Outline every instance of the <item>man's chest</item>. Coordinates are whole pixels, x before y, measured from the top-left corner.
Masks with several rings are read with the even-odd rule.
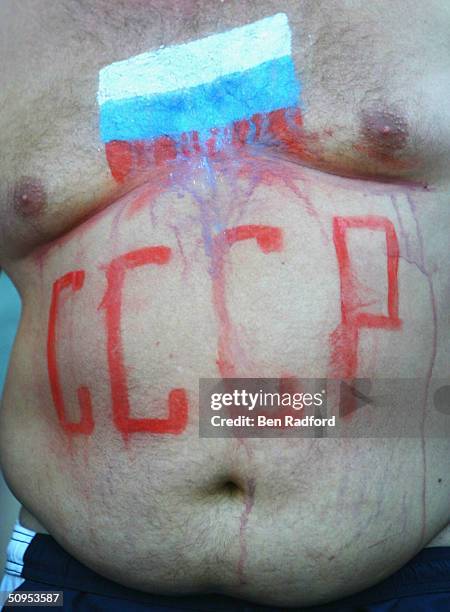
[[[312,9],[307,3],[297,6],[287,2],[283,12],[270,6],[229,6],[227,10],[177,4],[171,17],[158,3],[140,4],[131,15],[122,4],[111,12],[102,5],[93,10],[83,5],[69,5],[72,13],[51,13],[55,26],[51,36],[38,38],[42,51],[38,59],[23,47],[17,59],[8,63],[5,78],[7,95],[2,132],[8,154],[3,161],[4,249],[16,253],[57,236],[142,182],[165,183],[184,164],[186,174],[224,153],[231,168],[240,164],[239,156],[247,151],[317,168],[325,172],[386,180],[405,178],[425,182],[440,169],[448,153],[448,137],[439,127],[445,121],[430,90],[445,87],[445,81],[431,73],[424,82],[406,78],[406,73],[417,75],[421,67],[411,60],[409,42],[392,38],[392,24],[380,21],[381,6],[372,11],[337,16],[335,6],[328,13]],[[63,36],[67,42],[64,54],[51,47]],[[402,69],[392,68],[391,57],[396,56]],[[432,45],[426,48],[430,58],[435,56]]]

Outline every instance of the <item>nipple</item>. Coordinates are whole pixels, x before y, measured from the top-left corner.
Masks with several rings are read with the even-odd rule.
[[[388,110],[377,110],[373,111],[365,111],[361,117],[361,133],[362,139],[367,147],[373,154],[381,157],[386,156],[390,156],[404,148],[408,140],[408,124],[404,118],[392,111]]]
[[[21,177],[16,183],[13,188],[13,192],[12,203],[15,213],[24,218],[35,218],[41,213],[45,206],[47,201],[45,189],[41,181],[38,179],[30,177]]]

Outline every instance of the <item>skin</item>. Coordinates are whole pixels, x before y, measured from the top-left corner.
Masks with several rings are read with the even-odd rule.
[[[0,455],[5,477],[24,508],[24,524],[52,534],[71,554],[100,573],[135,588],[159,593],[220,592],[267,604],[298,606],[333,600],[371,585],[392,573],[426,545],[448,545],[450,448],[447,422],[432,407],[431,388],[448,377],[450,143],[448,97],[450,13],[447,2],[319,2],[102,2],[25,0],[19,4],[8,0],[1,3],[0,148],[0,263],[13,280],[23,299],[22,318],[12,357],[0,418]],[[293,56],[303,87],[303,126],[294,140],[231,147],[215,160],[199,155],[158,164],[146,162],[119,182],[113,177],[99,135],[95,95],[100,67],[154,48],[192,40],[279,12],[287,12],[293,32]],[[198,378],[230,375],[257,376],[340,377],[343,365],[332,359],[334,338],[342,321],[339,261],[333,234],[334,217],[386,218],[394,227],[399,247],[398,285],[400,326],[394,329],[361,327],[353,375],[363,378],[414,378],[420,381],[413,438],[382,438],[384,421],[371,413],[373,437],[239,439],[198,437]],[[170,263],[137,267],[128,273],[122,291],[120,331],[132,417],[166,417],[169,390],[183,388],[189,399],[188,425],[181,433],[123,432],[114,420],[114,370],[108,350],[108,268],[121,255],[154,246],[170,248]],[[76,423],[81,412],[76,394],[82,386],[90,391],[94,427],[87,433],[68,433],[59,422],[49,377],[47,352],[49,314],[55,280],[77,269],[84,271],[83,288],[63,294],[58,317],[57,360],[67,419]],[[376,313],[386,310],[385,252],[378,231],[353,230],[348,252],[360,284],[358,298]],[[217,229],[268,225],[281,233],[283,247],[266,253],[253,239],[211,248]],[[347,427],[367,423],[368,412],[356,414]],[[406,406],[397,406],[401,418],[410,418]]]

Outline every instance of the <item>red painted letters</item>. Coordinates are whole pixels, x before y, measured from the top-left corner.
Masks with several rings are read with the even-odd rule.
[[[89,434],[94,430],[94,425],[90,393],[86,386],[79,387],[77,392],[81,415],[79,422],[69,422],[66,417],[62,390],[59,379],[56,351],[56,327],[60,295],[63,289],[71,288],[74,293],[83,287],[85,271],[74,271],[66,274],[54,282],[49,316],[47,350],[47,357],[48,369],[51,391],[58,418],[63,429],[70,434],[80,433],[81,434]]]
[[[401,328],[401,321],[398,314],[398,282],[397,278],[398,270],[399,248],[394,226],[387,218],[376,216],[366,216],[362,217],[334,217],[333,222],[333,236],[339,268],[341,304],[341,323],[330,336],[332,352],[331,360],[334,377],[348,379],[353,378],[357,375],[359,330],[365,328],[395,330]],[[346,236],[347,229],[369,229],[384,232],[386,237],[388,290],[387,299],[387,315],[362,312],[358,311],[358,302],[354,276],[352,272]],[[349,409],[347,413],[353,411]]]
[[[162,246],[144,248],[130,252],[115,259],[108,265],[106,272],[108,287],[100,307],[106,310],[107,344],[107,352],[111,383],[113,419],[117,429],[124,434],[139,432],[178,434],[182,433],[186,427],[188,415],[188,403],[186,394],[183,389],[174,389],[170,391],[168,402],[168,415],[167,419],[151,418],[134,418],[130,416],[130,409],[126,370],[124,362],[121,332],[121,321],[122,291],[127,271],[140,266],[152,264],[161,265],[168,263],[172,254],[170,248]]]
[[[265,253],[280,251],[282,247],[282,230],[276,227],[257,225],[244,225],[225,230],[215,237],[214,246],[214,257],[213,301],[220,325],[217,364],[222,377],[236,377],[233,355],[233,349],[236,343],[226,303],[224,269],[225,262],[224,258],[225,254],[234,243],[243,240],[255,239],[260,249]]]
[[[394,226],[388,219],[377,216],[335,217],[333,221],[333,236],[340,277],[341,322],[330,336],[331,352],[331,374],[334,378],[351,379],[357,375],[359,330],[365,328],[396,330],[401,327],[398,300],[398,271],[399,249]],[[164,246],[153,246],[131,251],[112,260],[106,268],[107,289],[100,306],[105,312],[108,363],[111,387],[113,421],[116,428],[125,436],[131,433],[144,432],[163,434],[180,434],[186,429],[188,418],[188,401],[184,388],[172,389],[168,395],[168,418],[135,418],[131,416],[129,393],[121,332],[122,292],[127,272],[143,265],[166,265],[171,260],[171,249]],[[225,293],[225,262],[231,246],[238,241],[253,239],[264,254],[281,251],[283,247],[283,235],[280,228],[260,225],[243,225],[223,230],[214,237],[212,255],[213,301],[219,322],[219,331],[217,364],[222,377],[236,377],[234,356],[239,350],[238,339],[234,332],[227,307]],[[387,266],[387,314],[363,312],[358,298],[357,283],[351,264],[347,236],[348,229],[366,229],[384,232],[386,240]],[[68,272],[54,283],[49,316],[47,350],[48,368],[51,391],[59,422],[68,434],[90,434],[94,428],[90,391],[84,386],[79,387],[77,393],[80,409],[80,421],[72,422],[67,419],[58,370],[56,350],[57,340],[57,320],[61,292],[67,288],[75,292],[83,287],[85,276],[84,270]],[[343,414],[353,411],[347,406]]]

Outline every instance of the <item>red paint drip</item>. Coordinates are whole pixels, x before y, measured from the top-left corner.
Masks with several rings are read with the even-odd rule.
[[[58,419],[63,429],[69,434],[84,434],[89,435],[94,430],[94,423],[92,411],[91,395],[87,387],[82,386],[78,389],[77,393],[80,410],[80,422],[69,422],[66,416],[64,401],[59,376],[56,351],[56,342],[57,344],[56,332],[60,295],[64,289],[71,288],[73,292],[79,291],[83,287],[85,275],[84,271],[80,270],[68,273],[54,282],[53,287],[49,316],[47,347],[47,358],[49,378],[52,396]]]
[[[281,143],[287,145],[288,149],[296,150],[298,146],[302,146],[302,152],[304,147],[298,138],[299,134],[298,130],[303,126],[303,119],[299,109],[294,109],[294,111],[290,113],[284,109],[271,112],[268,117],[269,123],[269,133]]]
[[[249,518],[254,505],[255,495],[255,489],[256,487],[254,479],[249,479],[248,484],[248,492],[246,497],[245,504],[240,520],[239,538],[240,544],[240,554],[237,571],[240,586],[246,584],[245,576],[244,572],[245,564],[247,560],[248,552],[246,540],[246,532]]]
[[[425,428],[427,399],[429,394],[430,386],[436,361],[438,346],[438,317],[437,300],[433,280],[433,273],[426,264],[424,244],[424,240],[417,213],[416,204],[409,194],[407,198],[411,212],[414,218],[419,249],[419,254],[418,261],[415,262],[419,269],[425,277],[427,281],[432,310],[433,331],[432,338],[432,349],[426,377],[421,424],[421,445],[423,472],[422,503],[422,521],[420,547],[424,546],[426,542],[427,508],[427,462]]]
[[[126,218],[130,218],[145,207],[150,207],[157,197],[164,193],[168,185],[169,177],[168,167],[156,168],[152,174],[151,181],[146,182],[145,186],[140,190],[126,209]]]
[[[199,133],[195,130],[192,134],[192,151],[195,153],[199,153],[201,152],[201,148],[199,138]]]
[[[289,394],[291,397],[297,394],[304,392],[303,385],[299,379],[291,374],[286,373],[279,377],[279,391],[280,395]],[[304,408],[297,410],[287,407],[279,406],[279,407],[275,414],[269,414],[266,416],[275,416],[282,419],[282,425],[280,429],[284,429],[287,427],[284,425],[285,417],[289,415],[302,416],[305,411]],[[261,410],[257,412],[260,414]]]
[[[216,153],[217,141],[219,130],[215,128],[211,129],[211,134],[210,138],[206,140],[206,149],[208,157],[211,157]]]
[[[242,120],[234,123],[232,130],[232,144],[235,146],[243,146],[247,142],[250,131],[250,122],[247,120]]]
[[[176,145],[173,139],[166,137],[162,137],[155,141],[154,146],[154,155],[155,163],[158,165],[167,161],[176,159],[177,154]]]
[[[398,273],[399,251],[397,238],[394,226],[387,218],[375,216],[365,216],[363,217],[334,217],[333,222],[333,238],[339,267],[341,302],[341,321],[339,325],[330,335],[332,371],[335,377],[345,379],[351,379],[356,376],[358,367],[358,355],[359,329],[364,328],[398,330],[401,326],[398,310]],[[347,243],[346,235],[348,228],[370,229],[376,231],[383,231],[386,237],[388,290],[387,301],[387,315],[358,312],[359,304]],[[357,399],[353,397],[354,401],[347,402],[345,406],[341,406],[341,413],[344,417],[354,411]]]
[[[132,153],[132,143],[124,141],[113,141],[106,144],[105,147],[106,156],[113,178],[120,183],[124,181],[131,172],[133,162]]]
[[[172,389],[169,394],[168,401],[168,415],[167,419],[153,418],[132,418],[129,400],[129,394],[126,369],[124,361],[121,328],[122,295],[123,287],[127,271],[145,265],[166,265],[171,259],[171,249],[164,246],[142,248],[125,254],[111,261],[106,270],[106,274],[108,286],[100,307],[105,309],[106,313],[107,341],[107,353],[111,384],[113,418],[116,428],[126,436],[131,433],[140,432],[148,432],[160,434],[181,434],[187,426],[188,414],[188,402],[186,393],[184,389]]]
[[[303,121],[300,108],[286,108],[263,114],[255,114],[251,118],[237,121],[223,128],[213,128],[208,131],[209,135],[202,137],[198,131],[182,134],[176,139],[169,136],[163,136],[157,139],[128,142],[124,141],[113,141],[106,144],[106,156],[114,179],[120,183],[140,172],[155,165],[160,165],[178,159],[188,159],[201,154],[214,158],[230,148],[235,150],[247,145],[265,145],[274,146],[292,154],[305,156],[307,149],[305,145],[306,139],[302,129]]]

